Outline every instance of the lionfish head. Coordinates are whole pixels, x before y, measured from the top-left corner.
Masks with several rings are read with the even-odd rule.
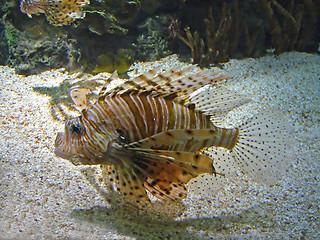
[[[83,127],[80,121],[79,117],[76,118],[68,119],[65,124],[65,131],[64,133],[60,132],[58,134],[55,143],[55,154],[60,157],[70,160],[70,159],[73,155],[77,155],[79,154],[79,150],[75,150],[79,148],[79,147],[77,143],[81,140],[81,137],[83,137],[84,133]]]
[[[66,121],[65,128],[65,133],[59,132],[56,139],[55,144],[55,149],[54,153],[58,156],[69,160],[76,165],[83,164],[98,164],[101,158],[105,158],[108,153],[109,145],[109,140],[103,136],[100,136],[93,127],[88,124],[84,124],[80,115],[80,117],[69,119]]]

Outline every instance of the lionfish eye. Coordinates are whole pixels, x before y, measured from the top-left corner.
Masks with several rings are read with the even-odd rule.
[[[116,129],[117,133],[119,134],[119,138],[118,139],[119,143],[129,144],[127,143],[129,143],[125,136],[124,135],[122,130],[120,129]]]
[[[79,124],[71,124],[70,129],[71,133],[76,135],[81,133],[82,129],[82,126]]]

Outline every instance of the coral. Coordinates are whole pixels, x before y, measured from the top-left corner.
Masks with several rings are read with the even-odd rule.
[[[83,21],[79,21],[76,26],[77,29],[87,29],[93,33],[100,35],[108,33],[109,34],[126,35],[133,24],[135,24],[137,16],[139,16],[138,12],[140,11],[141,5],[139,0],[106,0],[102,1],[91,1],[90,6],[87,6],[85,11],[86,17]]]
[[[180,34],[179,33],[177,34],[178,38],[182,40],[191,50],[191,54],[193,61],[193,63],[198,63],[198,64],[203,66],[204,65],[203,62],[205,59],[204,50],[205,46],[204,40],[199,38],[199,35],[197,31],[196,30],[192,36],[192,33],[190,31],[190,27],[186,27],[184,30],[186,35],[186,37],[184,37]]]
[[[21,32],[8,22],[5,22],[5,36],[7,40],[9,53],[9,59],[10,65],[14,67],[17,73],[25,75],[35,74],[47,70],[54,68],[64,68],[69,71],[81,69],[78,61],[80,57],[80,54],[76,46],[76,41],[65,38],[38,40],[31,38],[25,33]]]
[[[287,51],[296,50],[301,50],[305,49],[309,41],[314,35],[316,31],[319,13],[319,6],[315,4],[312,0],[297,1],[291,0],[286,3],[280,3],[276,0],[259,0],[259,1],[264,12],[267,17],[268,27],[270,31],[272,48],[273,46],[277,54]]]
[[[93,1],[82,10],[87,14],[84,19],[74,21],[71,26],[55,27],[49,24],[43,14],[29,18],[19,10],[19,2],[12,0],[1,0],[0,14],[2,18],[0,25],[0,63],[14,65],[19,73],[29,74],[43,71],[47,69],[65,66],[70,70],[81,67],[82,71],[90,73],[113,69],[106,66],[121,66],[123,71],[127,65],[126,60],[120,64],[104,64],[101,59],[105,58],[107,62],[118,58],[117,49],[129,49],[133,51],[133,61],[140,61],[156,60],[169,54],[176,53],[183,59],[190,58],[190,49],[193,61],[203,67],[209,65],[228,61],[231,58],[256,57],[264,55],[267,49],[274,48],[276,53],[293,50],[312,52],[317,52],[319,40],[319,25],[320,1],[312,0],[250,0],[246,1],[232,0],[201,0],[176,1],[168,0],[101,0]],[[48,51],[43,50],[42,46],[48,47]]]
[[[55,28],[55,30],[48,24],[44,18],[40,16],[29,19],[25,15],[20,12],[18,4],[8,1],[0,10],[3,14],[1,20],[0,38],[1,52],[0,57],[1,63],[14,67],[17,73],[27,75],[34,74],[54,68],[59,68],[63,67],[69,70],[79,70],[81,66],[77,63],[80,56],[80,54],[75,40],[68,39],[63,28]],[[27,21],[23,21],[25,17]]]
[[[101,35],[107,33],[115,34],[113,33],[124,35],[128,33],[128,29],[122,27],[114,16],[102,9],[96,9],[92,10],[86,10],[86,16],[85,21],[82,21],[78,23],[76,27],[79,29],[88,29],[89,31],[98,35]]]
[[[17,7],[17,1],[11,0],[6,0],[8,1],[1,0],[0,3],[1,8],[0,11],[1,14],[0,15],[3,15],[10,11],[14,8]]]
[[[136,50],[136,54],[135,58],[144,61],[153,61],[161,58],[171,54],[168,43],[165,36],[164,32],[164,24],[167,20],[165,16],[158,17],[152,18],[148,18],[144,23],[139,26],[140,33],[134,45],[134,49]]]
[[[230,53],[235,47],[239,37],[239,30],[235,28],[235,31],[232,31],[232,26],[238,26],[237,18],[234,22],[231,16],[231,6],[224,2],[221,10],[222,14],[220,23],[217,25],[213,17],[212,8],[209,8],[208,17],[205,21],[206,31],[206,36],[207,52],[206,61],[207,63],[226,62],[229,58]],[[231,32],[232,32],[233,37],[230,36]]]
[[[5,36],[7,41],[8,47],[13,47],[18,44],[18,31],[16,29],[12,28],[6,28],[4,32]]]
[[[201,66],[228,61],[229,57],[259,56],[263,55],[270,47],[274,48],[277,54],[287,51],[295,50],[302,51],[316,51],[318,42],[320,2],[311,0],[293,0],[281,1],[275,0],[243,1],[233,0],[231,1],[217,1],[209,3],[202,2],[201,10],[207,6],[208,12],[207,17],[193,26],[194,31],[191,31],[192,27],[189,27],[190,21],[189,19],[183,33],[178,34],[179,38],[190,48],[193,61]]]
[[[4,34],[4,32],[0,33],[0,50],[1,48],[0,53],[0,65],[5,65],[7,64],[8,54],[8,45],[6,43],[6,38]]]
[[[226,62],[238,49],[238,45],[241,35],[245,35],[244,39],[246,47],[244,52],[247,56],[251,55],[256,40],[258,35],[258,28],[252,33],[249,32],[248,27],[245,21],[246,20],[240,13],[238,0],[233,0],[232,4],[223,1],[220,11],[220,21],[214,18],[214,14],[212,6],[209,7],[207,17],[204,21],[205,31],[205,38],[200,37],[200,35],[197,30],[192,34],[189,27],[184,28],[186,37],[178,33],[178,37],[186,44],[190,47],[193,60],[193,62],[198,64],[203,67],[207,66],[208,64]]]
[[[6,31],[5,25],[3,19],[7,16],[8,12],[12,11],[13,8],[17,7],[17,2],[8,0],[7,1],[3,0],[0,0],[0,16],[2,16],[0,20],[0,64],[2,65],[6,65],[8,61],[9,54],[8,53],[8,44],[12,44],[15,40],[13,32]],[[9,37],[9,41],[7,40]]]

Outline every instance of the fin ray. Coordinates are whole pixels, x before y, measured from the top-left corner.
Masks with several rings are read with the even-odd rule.
[[[185,67],[185,64],[181,64],[176,67],[168,71],[161,73],[160,74],[160,70],[164,67],[162,66],[157,67],[127,81],[113,89],[104,94],[110,94],[114,93],[121,94],[127,91],[133,90],[142,91],[152,91],[157,93],[164,94],[177,93],[177,100],[182,101],[188,98],[191,93],[200,88],[206,85],[218,82],[222,79],[229,77],[226,75],[216,73],[214,69],[207,69],[203,71],[197,71],[197,65],[192,65]]]
[[[271,185],[276,183],[290,164],[289,160],[292,154],[292,133],[293,131],[287,117],[282,114],[279,109],[275,108],[266,109],[240,126],[239,139],[232,152],[235,158],[237,163],[243,172],[258,182],[265,183]]]
[[[211,159],[204,155],[186,152],[186,153],[167,151],[161,151],[146,149],[125,149],[125,152],[130,151],[130,159],[132,159],[132,164],[129,166],[115,166],[113,173],[117,184],[117,189],[133,199],[138,203],[143,199],[143,200],[147,199],[146,190],[156,197],[163,200],[165,199],[176,200],[186,197],[186,193],[187,191],[185,185],[193,178],[203,173],[215,173],[211,160]],[[126,157],[122,152],[122,148],[113,152],[112,156],[119,164],[127,162]],[[120,151],[118,155],[116,151]]]
[[[210,87],[191,97],[186,103],[190,102],[195,104],[195,109],[203,112],[207,115],[210,115],[211,119],[214,123],[218,123],[222,122],[223,118],[233,109],[243,105],[250,102],[251,100],[235,92],[230,90],[225,87],[220,85],[221,86],[216,86]]]

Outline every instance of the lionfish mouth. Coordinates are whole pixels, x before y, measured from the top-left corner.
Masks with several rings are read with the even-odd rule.
[[[70,155],[61,148],[63,141],[64,143],[65,138],[65,134],[61,132],[60,131],[57,135],[55,143],[55,147],[54,154],[55,152],[56,156],[58,156],[65,159],[70,160]]]

